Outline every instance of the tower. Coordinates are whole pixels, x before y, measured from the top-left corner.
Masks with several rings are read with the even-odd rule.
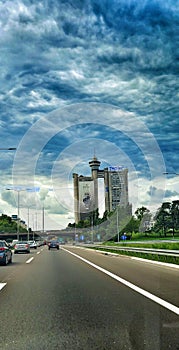
[[[99,169],[101,162],[97,160],[98,159],[94,156],[92,160],[92,161],[89,162],[89,164],[91,168],[91,176],[93,180],[94,184],[94,206],[93,210],[99,209],[98,208],[98,175]]]
[[[105,211],[109,212],[115,210],[118,206],[126,209],[129,215],[132,215],[132,207],[129,203],[128,198],[128,169],[120,166],[111,166],[102,170],[99,169],[101,163],[94,154],[93,160],[89,161],[89,165],[91,169],[91,176],[87,176],[79,175],[75,173],[73,174],[74,188],[74,203],[75,219],[75,223],[90,217],[91,213],[96,211],[98,208],[98,178],[104,178]]]

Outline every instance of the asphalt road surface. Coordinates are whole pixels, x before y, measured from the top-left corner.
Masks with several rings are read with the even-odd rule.
[[[119,350],[179,350],[179,269],[161,266],[154,263],[141,262],[125,256],[117,257],[65,245],[62,249],[48,251],[47,247],[40,248],[36,251],[32,250],[30,254],[19,254],[13,256],[13,263],[6,266],[0,266],[0,349],[23,350]]]

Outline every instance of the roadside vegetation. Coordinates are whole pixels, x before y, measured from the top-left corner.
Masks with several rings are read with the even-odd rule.
[[[125,255],[139,258],[151,260],[168,263],[175,264],[179,265],[179,256],[175,256],[161,255],[156,252],[157,253],[145,252],[137,252],[133,251],[121,250],[120,251],[116,249],[111,247],[111,249],[107,249],[104,247],[90,247],[93,249],[103,251],[107,254],[108,253],[113,253],[121,255]]]
[[[10,217],[8,215],[2,214],[0,217],[0,233],[16,233],[17,231],[17,227],[18,223]],[[22,232],[27,232],[27,230],[24,226],[23,228],[20,222],[19,225],[19,232],[24,233]]]
[[[136,247],[154,249],[179,250],[179,200],[174,200],[176,201],[162,203],[161,207],[159,207],[154,217],[146,207],[138,208],[130,218],[125,209],[119,207],[114,211],[109,213],[105,212],[103,218],[99,218],[98,211],[91,213],[88,219],[80,222],[76,226],[76,228],[89,228],[89,233],[87,233],[87,239],[91,240],[91,226],[93,229],[93,240],[95,243],[102,243],[100,247],[90,247],[93,249],[99,249],[105,251],[131,256],[138,257],[145,259],[160,261],[170,263],[179,264],[179,257],[175,256],[160,255],[159,253],[144,252],[138,252],[123,250],[117,250],[115,246],[125,248],[129,247],[138,248]],[[69,224],[69,227],[75,227],[75,224]],[[102,237],[101,242],[98,237]]]
[[[134,242],[135,243],[130,242],[122,243],[110,242],[104,242],[103,245],[110,246],[112,247],[113,245],[115,248],[116,244],[118,247],[137,247],[141,248],[141,247],[145,248],[156,249],[176,250],[179,250],[179,239],[177,243],[177,241],[173,242],[158,242],[154,243],[143,241],[138,242],[140,243]]]
[[[114,211],[110,212],[105,211],[102,218],[99,217],[98,209],[90,213],[87,219],[81,220],[78,224],[72,223],[74,224],[69,223],[67,228],[86,229],[86,234],[90,240],[91,231],[93,231],[94,241],[98,237],[102,237],[102,241],[110,241],[115,242],[119,240],[123,240],[123,235],[128,240],[132,241],[135,240],[156,240],[172,238],[179,239],[179,200],[174,200],[176,201],[162,203],[161,207],[157,210],[155,215],[153,216],[149,209],[145,207],[138,208],[132,216],[129,216],[127,208],[120,207],[118,206]]]

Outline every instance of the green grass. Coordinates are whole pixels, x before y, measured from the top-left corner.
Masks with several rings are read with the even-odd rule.
[[[157,233],[141,233],[137,232],[139,233],[132,233],[132,238],[131,240],[137,241],[137,240],[141,241],[156,240],[170,240],[172,241],[174,239],[179,241],[179,232],[176,232],[174,236],[170,233],[167,233],[166,237],[165,238],[163,234],[161,235],[160,235]]]
[[[102,245],[114,246],[125,247],[136,247],[145,248],[162,249],[175,250],[179,250],[179,242],[166,242],[146,243],[148,242],[142,243],[133,243],[130,241],[125,242],[127,243],[106,242]]]
[[[115,253],[120,255],[124,255],[137,257],[139,258],[151,260],[168,263],[175,264],[179,265],[179,257],[168,256],[155,254],[153,253],[147,253],[128,251],[120,251],[114,248],[115,249],[110,248],[112,249],[107,249],[107,252]],[[104,248],[100,247],[92,248],[93,249],[102,251],[106,251],[105,246]]]
[[[179,241],[175,241],[175,243],[171,238],[170,242],[164,242],[164,238],[161,239],[161,241],[153,242],[151,242],[151,238],[152,238],[153,241],[153,237],[145,237],[145,239],[140,239],[138,243],[136,241],[135,236],[134,234],[133,238],[135,241],[134,243],[132,240],[118,243],[116,242],[104,242],[101,247],[93,248],[95,249],[115,253],[120,255],[124,255],[138,257],[144,259],[153,260],[163,262],[177,264],[178,266],[179,262],[179,257],[175,257],[164,255],[160,255],[156,253],[146,252],[144,252],[146,253],[121,250],[120,251],[114,248],[119,247],[123,247],[128,248],[126,247],[143,248],[160,249],[175,250],[179,250]],[[112,247],[110,248],[106,249],[104,245]],[[157,240],[159,240],[159,237],[156,237]],[[141,238],[141,234],[140,233],[140,238]]]
[[[143,248],[161,249],[174,250],[179,250],[179,233],[176,233],[174,238],[171,234],[166,237],[161,237],[156,234],[145,234],[137,233],[132,235],[132,239],[127,241],[120,241],[119,243],[110,241],[102,243],[100,247],[90,247],[90,248],[98,250],[110,252],[115,253],[120,255],[124,255],[138,257],[144,259],[152,260],[169,263],[175,264],[179,265],[179,257],[175,257],[164,255],[160,255],[156,253],[144,252],[146,253],[121,250],[120,251],[114,248],[119,247],[123,247],[128,248],[126,247]],[[109,246],[111,248],[105,248],[105,246]],[[167,242],[164,241],[167,240]]]

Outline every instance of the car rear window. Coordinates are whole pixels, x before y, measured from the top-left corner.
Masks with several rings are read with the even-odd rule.
[[[28,242],[24,241],[20,241],[22,242],[18,242],[17,244],[28,244]]]

